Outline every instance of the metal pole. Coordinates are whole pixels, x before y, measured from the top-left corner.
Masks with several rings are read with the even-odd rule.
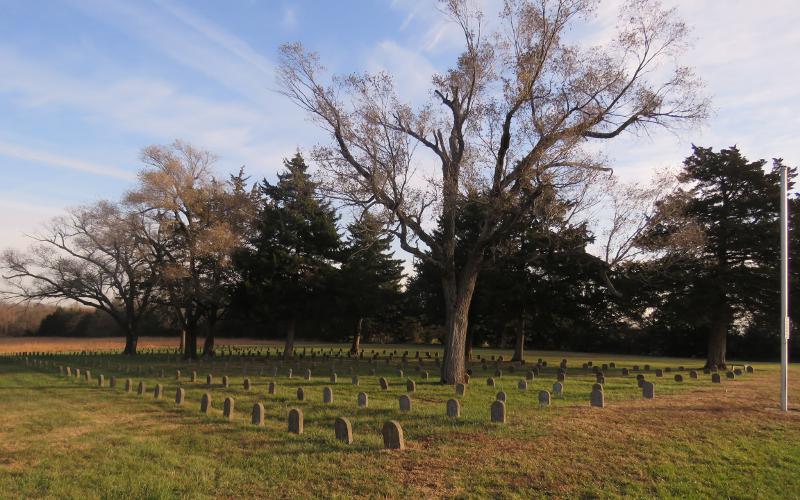
[[[784,166],[781,169],[781,193],[780,208],[781,230],[780,236],[781,258],[780,274],[781,286],[781,363],[781,409],[788,412],[788,351],[789,329],[788,304],[788,230],[787,175],[788,167]]]

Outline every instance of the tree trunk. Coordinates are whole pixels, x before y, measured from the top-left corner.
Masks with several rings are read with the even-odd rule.
[[[717,306],[713,312],[711,326],[709,334],[707,360],[705,367],[711,369],[721,369],[725,367],[726,363],[727,334],[732,318],[732,314],[728,305],[724,303]]]
[[[213,357],[215,353],[214,351],[215,347],[215,325],[217,320],[215,316],[211,316],[208,318],[207,333],[204,341],[203,352],[203,356]]]
[[[360,343],[362,334],[363,324],[363,319],[364,318],[360,317],[357,322],[352,344],[350,351],[351,354],[357,355],[359,351],[360,347]]]
[[[197,359],[197,330],[195,326],[187,326],[184,330],[185,334],[184,357],[187,359]]]
[[[465,346],[465,356],[464,354],[465,363],[470,363],[472,354],[473,332],[473,328],[468,327],[467,332],[467,336]]]
[[[283,360],[288,360],[293,358],[294,345],[295,337],[296,321],[296,317],[294,315],[287,321],[287,327],[285,344],[283,356]]]
[[[514,353],[512,357],[512,361],[524,361],[525,328],[525,320],[524,316],[520,318],[516,334],[515,343]]]
[[[181,329],[180,334],[180,350],[181,352],[185,352],[186,338],[186,333],[185,329]]]
[[[137,351],[138,336],[132,328],[127,328],[126,332],[124,354],[129,355],[135,355]]]
[[[478,274],[480,263],[480,257],[468,263],[460,273],[460,279],[456,279],[455,273],[445,273],[443,280],[443,285],[445,301],[445,315],[446,319],[445,328],[444,357],[441,372],[441,381],[445,384],[465,383],[465,355],[469,311]]]

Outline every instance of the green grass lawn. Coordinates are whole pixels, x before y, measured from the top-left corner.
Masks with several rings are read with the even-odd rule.
[[[415,368],[414,349],[406,346],[365,346],[366,350],[411,351],[403,378],[397,374],[398,355],[389,365],[379,360],[374,376],[365,360],[358,367],[360,386],[351,385],[349,361],[337,361],[338,384],[329,382],[330,361],[304,359],[296,364],[283,364],[278,377],[271,377],[276,360],[229,358],[187,364],[159,353],[127,359],[120,356],[62,357],[56,363],[92,370],[93,382],[58,376],[58,369],[27,367],[20,361],[0,360],[0,494],[3,498],[346,497],[559,497],[792,498],[800,495],[800,414],[777,412],[777,365],[754,364],[757,372],[714,384],[701,371],[697,380],[688,378],[688,370],[702,365],[696,360],[537,352],[527,353],[528,364],[512,373],[505,362],[496,387],[486,386],[486,378],[495,374],[491,361],[485,371],[476,361],[458,420],[445,417],[445,401],[455,396],[453,387],[440,385],[432,358],[424,362],[431,379],[424,381]],[[589,394],[596,377],[580,365],[590,360],[597,365],[614,361],[618,368],[607,371],[605,387],[606,409],[589,408]],[[548,408],[538,407],[537,390],[551,390],[560,358],[570,360],[564,394]],[[401,451],[384,451],[380,428],[387,419],[401,422],[408,449]],[[656,400],[643,400],[634,375],[620,376],[621,367],[652,365],[645,378],[656,383]],[[508,424],[489,423],[489,407],[501,389],[507,393]],[[351,446],[334,440],[333,423],[339,415],[350,418],[355,441]],[[287,414],[294,406],[305,411],[305,434],[287,433]],[[521,392],[516,384],[540,356],[549,366]],[[398,402],[409,378],[416,381],[412,412],[400,414]],[[250,410],[257,401],[266,406],[265,427],[250,425]],[[685,365],[683,384],[673,381],[674,371],[656,379],[653,369]],[[227,395],[235,399],[236,410],[231,422],[222,416],[222,402]],[[213,409],[208,417],[198,412],[202,393],[211,393]],[[97,387],[96,376],[117,376],[117,388]],[[173,399],[178,385],[186,390],[186,404],[177,407]],[[478,349],[473,355],[508,357],[511,353]],[[360,391],[369,394],[369,408],[358,408],[356,403]],[[333,388],[334,403],[322,404],[322,389]],[[165,387],[163,400],[154,400],[152,391],[157,382]],[[243,365],[254,388],[243,391]],[[135,384],[144,380],[148,393],[136,396]],[[124,393],[124,378],[134,381],[134,393]],[[387,377],[391,389],[381,392],[378,377]],[[275,395],[266,394],[269,380],[279,387]],[[305,388],[306,401],[297,401],[296,388]],[[204,385],[207,373],[214,373],[214,386]],[[304,380],[305,368],[312,365],[312,380]],[[220,386],[224,374],[230,377],[230,388]],[[188,382],[192,370],[197,371],[198,382]],[[286,378],[287,367],[293,367],[293,379]],[[181,381],[175,380],[175,369],[182,370]]]

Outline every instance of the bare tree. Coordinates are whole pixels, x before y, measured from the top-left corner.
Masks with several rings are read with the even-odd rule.
[[[128,213],[112,202],[101,202],[95,205],[72,209],[67,216],[54,219],[43,234],[30,236],[36,242],[26,253],[6,250],[1,258],[5,277],[11,288],[5,292],[4,296],[29,301],[68,300],[106,312],[114,319],[126,336],[124,354],[135,354],[138,340],[137,328],[139,321],[153,304],[155,272],[152,262],[137,241],[141,221],[136,213]]]
[[[324,169],[330,193],[365,210],[381,209],[404,250],[440,268],[446,308],[446,336],[442,380],[450,384],[464,380],[464,356],[468,313],[477,277],[486,251],[501,240],[545,191],[558,188],[577,171],[603,168],[602,162],[584,148],[588,142],[614,139],[622,133],[700,120],[706,116],[707,101],[698,95],[699,82],[690,69],[673,63],[685,45],[687,29],[672,10],[663,10],[656,1],[633,0],[620,13],[617,36],[605,47],[581,47],[568,43],[563,35],[577,21],[590,15],[595,3],[588,0],[507,0],[492,37],[483,32],[483,15],[464,0],[450,0],[443,3],[443,9],[462,30],[465,49],[451,69],[432,78],[432,102],[416,109],[398,98],[389,74],[369,74],[327,78],[317,56],[296,43],[282,46],[278,77],[283,92],[330,133],[332,145],[318,148],[314,157]],[[456,216],[467,193],[486,205],[479,236],[471,245],[463,265],[456,265]],[[422,149],[438,164],[434,172],[424,172],[414,153]],[[438,215],[442,234],[433,233],[430,221]]]
[[[226,201],[234,195],[226,195],[225,184],[214,179],[211,169],[216,158],[212,153],[197,149],[186,143],[178,141],[169,146],[149,146],[142,151],[141,157],[147,168],[139,173],[139,186],[126,195],[125,200],[145,221],[140,237],[147,247],[153,261],[158,263],[158,284],[162,302],[173,312],[185,338],[184,356],[196,359],[198,330],[204,317],[214,324],[219,316],[226,284],[226,274],[231,266],[231,254],[241,238],[237,236],[238,218],[233,214],[234,208],[228,209]],[[212,339],[208,346],[213,352],[213,330]]]

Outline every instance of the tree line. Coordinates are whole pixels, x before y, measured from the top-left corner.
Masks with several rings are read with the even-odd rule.
[[[638,0],[623,4],[615,36],[602,46],[576,44],[568,33],[592,15],[593,3],[509,0],[491,22],[467,0],[444,1],[441,8],[463,35],[463,52],[447,71],[432,76],[430,101],[416,107],[402,100],[389,73],[328,75],[318,56],[297,42],[281,46],[277,71],[279,90],[325,131],[329,140],[310,152],[317,174],[312,178],[301,154],[286,161],[275,185],[265,179],[252,187],[243,171],[221,182],[210,173],[215,156],[184,143],[145,148],[139,184],[121,200],[82,208],[55,222],[32,252],[4,254],[5,273],[18,297],[41,300],[67,298],[109,314],[126,336],[126,352],[134,354],[140,321],[158,313],[183,333],[185,356],[197,357],[199,333],[205,334],[204,354],[214,353],[214,337],[221,326],[257,322],[284,335],[289,358],[295,337],[352,338],[355,351],[361,336],[381,332],[388,340],[413,335],[444,344],[442,381],[463,382],[466,359],[473,345],[515,345],[515,358],[523,358],[525,346],[705,355],[709,366],[725,365],[729,336],[738,352],[766,355],[776,330],[778,172],[783,163],[748,162],[734,146],[720,151],[695,146],[679,175],[666,175],[648,185],[619,183],[595,147],[629,133],[692,125],[706,119],[709,103],[694,72],[677,61],[687,42],[688,26],[656,1]],[[403,279],[402,265],[391,252],[393,242],[412,257],[414,272]],[[347,238],[340,234],[341,215],[348,218]]]

